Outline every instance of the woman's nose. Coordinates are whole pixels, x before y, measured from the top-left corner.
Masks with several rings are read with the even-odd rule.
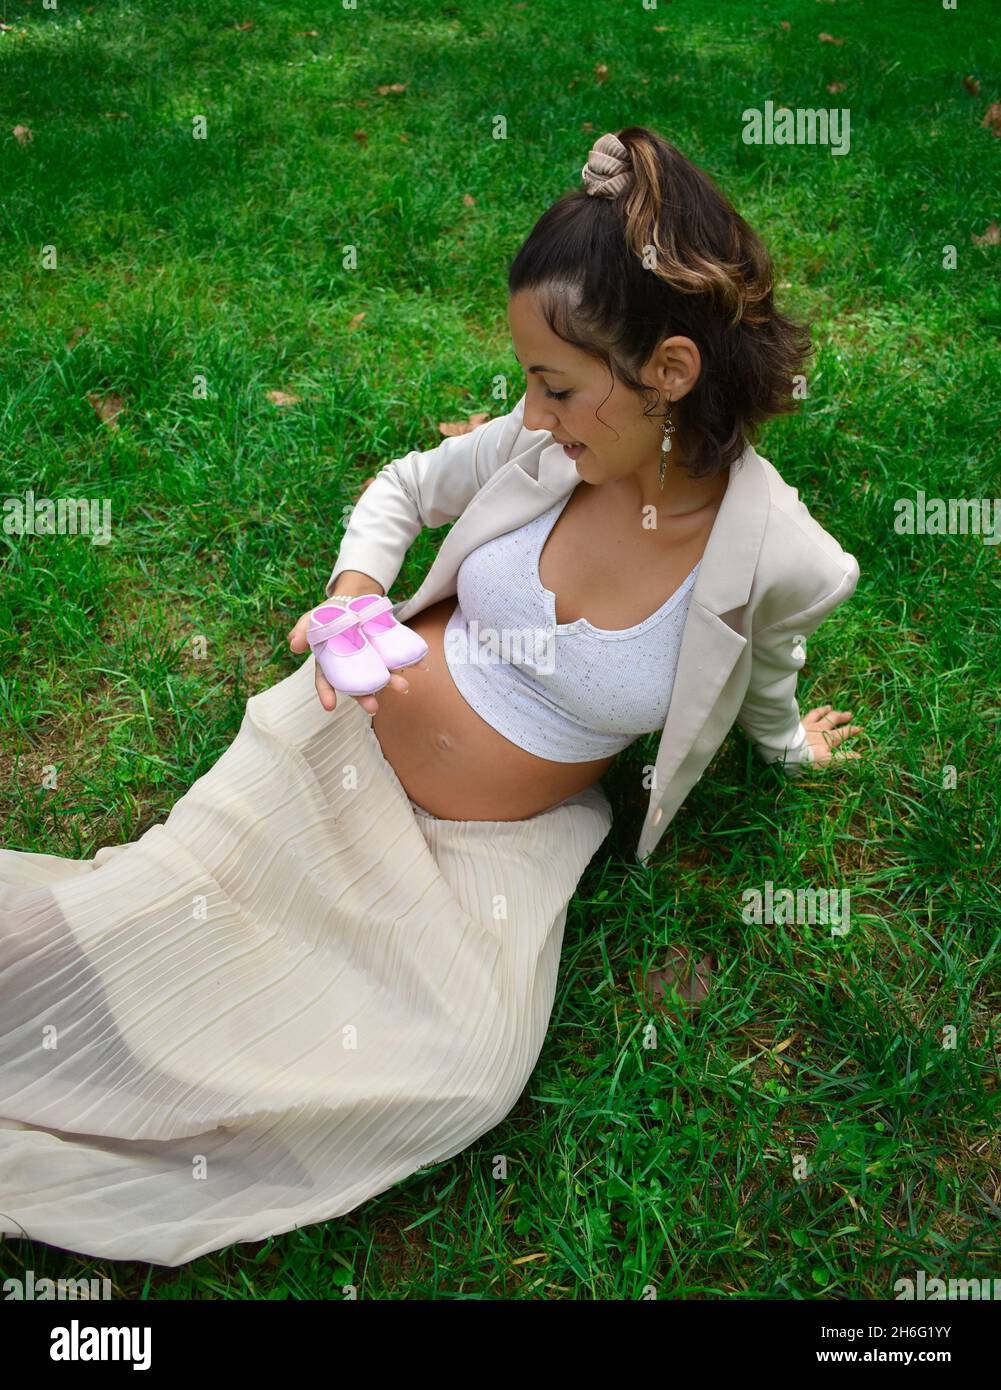
[[[523,417],[525,428],[529,430],[545,430],[551,432],[556,422],[553,413],[543,407],[534,406],[527,396]]]

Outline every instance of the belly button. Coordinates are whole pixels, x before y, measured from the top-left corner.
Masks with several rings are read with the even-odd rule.
[[[443,731],[437,731],[434,735],[432,740],[435,748],[439,751],[445,752],[451,751],[452,743],[448,734]]]

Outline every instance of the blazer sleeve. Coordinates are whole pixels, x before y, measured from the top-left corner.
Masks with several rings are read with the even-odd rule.
[[[356,570],[372,576],[387,593],[397,578],[408,548],[423,528],[434,528],[453,522],[497,470],[509,461],[523,426],[525,394],[509,413],[484,422],[468,433],[445,438],[437,447],[422,451],[414,450],[384,466],[361,495],[350,514],[325,592],[328,597],[334,592],[334,580],[342,570]]]
[[[795,639],[807,640],[834,608],[853,595],[859,576],[859,567],[854,557],[846,554],[849,566],[837,586],[811,605],[752,635],[752,659],[750,685],[736,721],[752,741],[759,756],[769,763],[782,760],[785,771],[795,775],[814,758],[801,719],[796,693],[798,674],[806,659],[805,647]]]

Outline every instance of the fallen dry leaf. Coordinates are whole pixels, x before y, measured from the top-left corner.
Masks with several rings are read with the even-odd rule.
[[[468,415],[468,422],[439,422],[439,430],[443,436],[453,436],[462,435],[470,432],[492,417],[487,413],[481,412]]]
[[[296,36],[318,37],[318,31],[314,30],[310,30],[306,31],[296,31]]]
[[[24,145],[33,140],[33,133],[29,127],[22,125],[18,125],[13,128],[12,133],[19,144]]]
[[[608,66],[602,63],[596,65],[594,71],[597,79],[599,83],[604,81],[607,77],[608,73]]]
[[[593,123],[588,121],[581,124],[581,129],[584,131],[593,131],[595,127]]]
[[[88,326],[77,326],[72,332],[69,339],[66,344],[66,351],[72,350],[72,349],[80,339],[88,330]]]
[[[98,392],[91,392],[86,396],[89,402],[101,420],[114,429],[118,429],[117,418],[124,408],[125,404],[123,397],[117,393],[111,392],[104,393]]]
[[[362,130],[355,130],[353,133],[353,137],[360,143],[367,144],[368,138],[367,133]]]
[[[234,25],[234,28],[238,31],[244,31],[248,30],[254,26],[254,21],[247,21]]]
[[[828,92],[834,94],[846,90],[847,84],[841,81],[834,81],[827,85]]]
[[[269,400],[277,406],[282,407],[299,403],[301,398],[296,395],[277,390],[271,390],[266,393]]]
[[[404,132],[398,132],[398,138],[403,142],[409,144],[410,142],[410,137]]]
[[[779,22],[780,28],[787,31],[791,30],[791,26],[790,22],[784,20]]]
[[[394,93],[401,93],[405,91],[408,84],[398,82],[391,84],[376,87],[378,94],[383,95]]]
[[[467,193],[463,195],[463,202],[465,206],[475,206],[475,199]]]
[[[1001,136],[1001,101],[996,101],[988,107],[982,122],[982,126],[991,130],[993,135],[997,137]]]
[[[971,234],[971,238],[974,244],[981,245],[996,245],[1001,244],[1001,228],[996,221],[992,221],[983,235],[979,236]]]
[[[822,32],[818,36],[819,41],[837,45],[841,45],[844,43],[844,39],[834,37],[826,32]]]
[[[106,118],[113,119],[131,119],[130,113],[124,112],[118,112],[108,111],[103,113]]]
[[[352,329],[358,325],[366,316],[366,311],[363,311],[353,316],[348,325],[349,329]]]
[[[973,95],[979,95],[980,91],[980,84],[978,80],[971,75],[968,75],[963,77],[963,85],[965,89]]]
[[[690,951],[684,946],[672,946],[669,951],[667,961],[662,968],[648,971],[643,977],[642,968],[638,966],[635,979],[638,989],[651,1005],[662,1005],[673,996],[673,990],[677,991],[680,1007],[663,1008],[665,1013],[680,1019],[697,1006],[708,996],[712,973],[716,968],[716,961],[711,953],[706,953],[692,968]]]

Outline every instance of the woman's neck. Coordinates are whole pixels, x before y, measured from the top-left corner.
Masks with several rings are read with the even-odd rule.
[[[615,481],[630,505],[641,509],[652,506],[660,520],[683,517],[705,510],[718,508],[728,485],[729,467],[710,477],[694,479],[669,455],[662,489],[659,482],[659,463],[641,467],[626,477]]]

